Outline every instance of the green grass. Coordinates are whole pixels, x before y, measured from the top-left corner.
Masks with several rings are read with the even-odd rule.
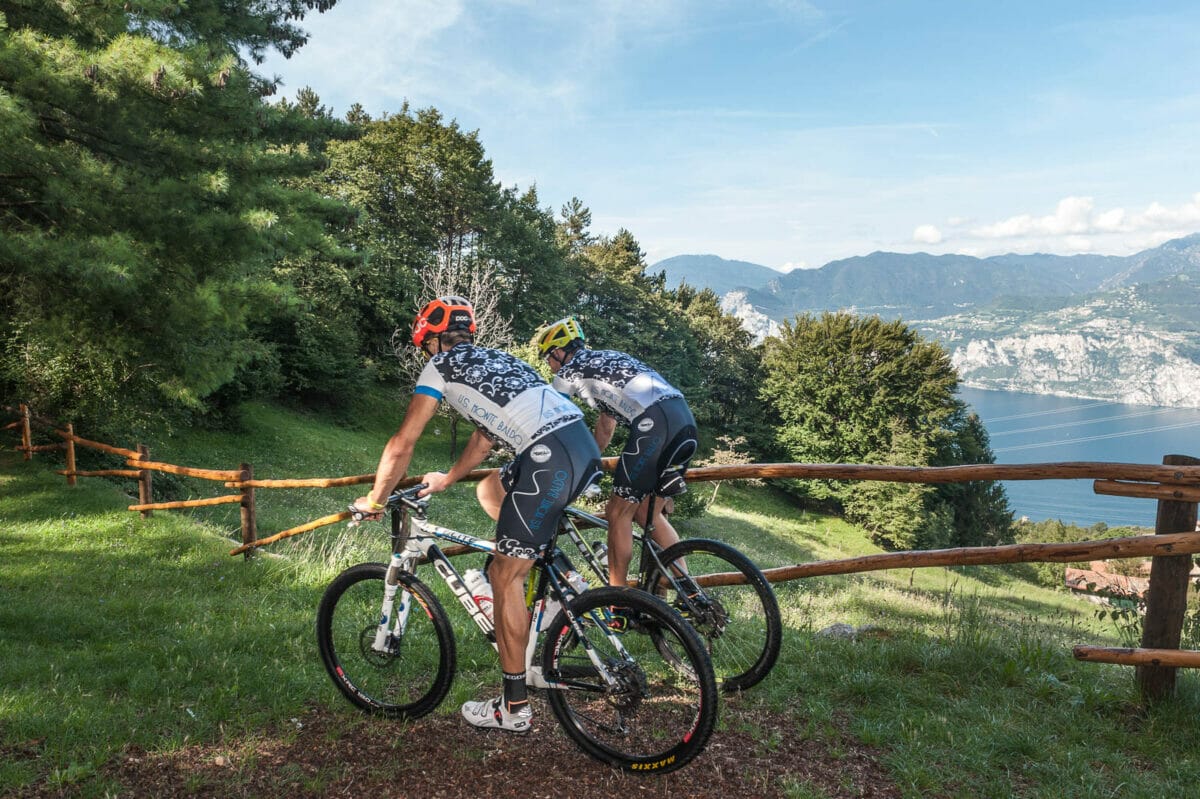
[[[25,464],[16,453],[0,452],[0,777],[0,793],[40,778],[63,784],[87,783],[99,765],[130,745],[152,750],[234,735],[286,722],[314,702],[353,714],[331,685],[314,646],[313,619],[322,590],[338,570],[357,561],[386,559],[388,537],[382,524],[351,529],[339,524],[281,543],[249,561],[227,555],[239,539],[237,507],[154,513],[148,520],[128,511],[130,485],[83,478],[71,489],[46,456]],[[378,418],[368,430],[338,428],[301,413],[251,405],[238,431],[191,431],[151,445],[154,459],[206,468],[230,468],[248,459],[262,477],[329,477],[373,472],[382,446],[399,419]],[[260,537],[342,509],[366,488],[258,491]],[[455,690],[441,710],[452,712],[482,684],[498,684],[495,656],[463,614],[454,614],[461,659]],[[449,493],[441,504],[466,529],[490,529],[468,487]],[[429,435],[413,469],[434,468],[449,462],[445,436]],[[227,491],[217,482],[162,480],[184,496],[214,496]],[[9,752],[38,752],[40,758],[10,757]]]
[[[312,620],[321,592],[334,573],[352,562],[382,559],[387,545],[381,526],[337,527],[298,537],[250,561],[226,556],[237,536],[237,509],[155,514],[147,521],[125,510],[128,487],[89,478],[70,490],[45,455],[28,464],[6,452],[0,455],[0,795],[41,779],[79,793],[104,794],[97,768],[130,746],[167,751],[192,741],[236,740],[238,735],[286,728],[288,720],[314,704],[356,717],[325,676],[313,643]],[[1074,662],[1069,649],[1075,643],[1116,644],[1116,630],[1096,620],[1093,606],[1023,580],[1021,568],[984,567],[880,572],[776,584],[786,623],[781,663],[762,685],[726,704],[723,727],[764,710],[791,715],[798,738],[832,741],[844,733],[872,746],[906,796],[1152,797],[1192,795],[1200,773],[1194,738],[1200,707],[1200,686],[1194,673],[1181,670],[1177,700],[1150,708],[1140,706],[1130,668]],[[257,405],[248,407],[236,432],[190,431],[151,445],[154,458],[198,467],[229,468],[249,460],[260,477],[336,476],[372,472],[382,444],[398,422],[388,407],[358,418],[358,428],[337,427],[316,416]],[[771,490],[728,483],[709,515],[678,524],[685,534],[721,538],[742,549],[763,567],[877,552],[858,530],[837,519],[799,512]],[[258,491],[261,536],[341,509],[361,488]],[[443,713],[499,682],[495,658],[461,613],[452,612],[460,647],[460,672]],[[489,526],[466,485],[438,498],[435,510],[446,525],[483,533]],[[446,423],[425,438],[412,471],[448,464]],[[817,634],[835,622],[876,626],[875,634],[850,641]],[[224,491],[219,485],[165,480],[164,490],[208,497]],[[779,786],[784,796],[816,796],[811,787],[799,782]]]
[[[121,508],[121,497],[105,483],[91,480],[70,491],[44,468],[24,465],[8,454],[1,455],[0,498],[0,637],[0,731],[5,746],[40,741],[53,778],[75,782],[129,743],[150,749],[213,737],[220,731],[252,730],[320,695],[319,666],[310,655],[312,607],[319,597],[320,584],[301,571],[267,559],[238,564],[225,556],[226,543],[185,517],[160,514],[147,522]],[[4,758],[0,765],[0,789],[35,778],[33,762]],[[287,591],[272,590],[286,576]]]
[[[1021,567],[968,567],[952,569],[902,570],[810,579],[775,585],[786,620],[783,652],[773,674],[743,700],[795,714],[798,729],[820,730],[822,725],[844,725],[856,738],[885,750],[884,760],[907,795],[1081,797],[1190,795],[1200,774],[1200,760],[1194,744],[1200,685],[1195,672],[1180,670],[1177,700],[1151,709],[1140,706],[1131,668],[1076,662],[1069,652],[1074,643],[1120,644],[1115,628],[1096,619],[1093,605],[1022,579]],[[724,538],[742,549],[764,568],[811,560],[862,555],[878,551],[857,529],[837,519],[799,514],[770,491],[722,487],[723,506],[687,525],[690,534]],[[877,626],[875,633],[853,641],[813,634],[836,622]]]

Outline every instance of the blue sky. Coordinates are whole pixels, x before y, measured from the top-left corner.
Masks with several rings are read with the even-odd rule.
[[[1195,2],[865,2],[621,0],[586,2],[511,0],[342,0],[332,11],[304,20],[311,41],[289,61],[273,56],[256,71],[282,78],[285,97],[308,85],[339,115],[357,100],[372,114],[432,105],[470,131],[478,129],[499,181],[524,188],[536,184],[542,205],[557,210],[574,195],[592,210],[594,233],[634,232],[650,262],[685,253],[709,253],[777,268],[816,267],[834,259],[881,250],[988,255],[1011,252],[1128,254],[1200,229],[1200,9]]]

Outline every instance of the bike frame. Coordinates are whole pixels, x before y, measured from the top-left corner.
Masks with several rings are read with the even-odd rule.
[[[636,587],[649,591],[649,586],[645,585],[649,571],[650,562],[658,566],[660,573],[666,575],[673,589],[685,596],[693,594],[698,586],[694,585],[689,589],[681,588],[678,578],[687,574],[683,572],[676,575],[676,569],[668,569],[660,557],[664,549],[653,539],[654,525],[655,497],[651,496],[647,509],[647,523],[640,535],[635,528],[633,535],[634,541],[640,541],[641,552]],[[594,574],[606,580],[609,572],[596,556],[595,552],[582,535],[577,520],[583,522],[588,527],[595,527],[608,531],[608,520],[569,505],[564,511],[559,531],[565,533],[579,551],[580,555]]]
[[[486,554],[496,553],[496,542],[433,524],[425,518],[426,500],[417,498],[417,488],[392,494],[386,505],[392,510],[391,525],[392,553],[387,572],[379,622],[371,649],[381,653],[389,653],[389,638],[403,636],[412,606],[412,594],[404,589],[398,575],[402,572],[413,573],[422,559],[429,562],[493,647],[497,648],[494,625],[468,590],[461,575],[438,544],[439,540],[452,542]],[[594,665],[608,684],[615,685],[616,681],[593,649],[578,619],[570,610],[569,604],[578,594],[565,577],[571,566],[564,553],[553,543],[534,563],[539,575],[532,594],[533,610],[525,656],[528,685],[539,688],[591,688],[586,685],[576,685],[569,680],[549,681],[544,678],[541,666],[532,663],[548,599],[557,601],[564,610],[568,621]],[[618,637],[610,633],[608,637],[622,657],[629,657]]]

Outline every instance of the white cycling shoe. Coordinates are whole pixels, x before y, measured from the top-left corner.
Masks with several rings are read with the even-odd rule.
[[[466,721],[477,728],[488,729],[497,729],[519,733],[528,733],[532,728],[532,710],[528,702],[516,712],[510,713],[504,706],[503,697],[491,700],[469,701],[462,704],[461,713]]]

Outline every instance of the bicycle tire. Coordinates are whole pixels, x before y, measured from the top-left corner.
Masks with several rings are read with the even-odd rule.
[[[700,601],[690,601],[675,597],[671,605],[699,632],[709,652],[718,684],[727,693],[745,690],[765,679],[777,660],[781,650],[782,622],[777,600],[770,584],[759,568],[739,550],[723,542],[710,539],[685,539],[665,550],[660,557],[663,564],[670,564],[682,558],[688,565],[689,573],[696,576],[725,573],[740,573],[746,584],[711,586],[695,586],[701,589]],[[665,600],[672,585],[664,580],[658,563],[650,563],[651,570],[642,577],[641,588]]]
[[[450,621],[445,610],[428,587],[411,573],[401,573],[399,579],[415,603],[409,613],[404,638],[393,642],[392,653],[380,653],[371,648],[379,617],[388,567],[381,563],[365,563],[348,568],[336,577],[326,590],[318,607],[316,626],[317,641],[324,666],[340,692],[354,705],[365,712],[393,718],[414,719],[429,714],[445,697],[453,681],[456,665],[456,646]]]
[[[717,720],[719,695],[708,654],[697,633],[662,601],[633,588],[602,587],[586,591],[570,603],[571,612],[580,620],[587,640],[583,643],[569,623],[564,609],[554,619],[544,642],[543,673],[554,685],[546,691],[548,703],[566,733],[590,756],[631,773],[669,773],[687,764],[704,750]],[[613,607],[637,621],[619,635],[609,629],[607,621]],[[586,653],[590,647],[618,679],[618,684],[610,689]],[[681,655],[677,663],[663,658],[650,632],[657,638],[670,638]]]

